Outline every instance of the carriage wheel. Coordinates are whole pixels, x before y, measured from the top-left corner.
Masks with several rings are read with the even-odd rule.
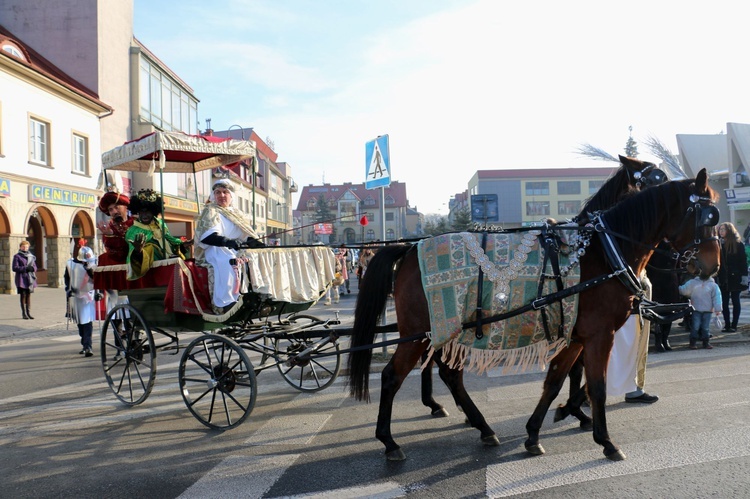
[[[335,381],[341,366],[340,349],[337,341],[326,344],[305,360],[297,360],[294,356],[322,340],[317,338],[306,339],[298,338],[292,333],[275,340],[275,349],[279,357],[278,369],[283,378],[293,387],[303,392],[315,392],[325,389]],[[294,315],[288,319],[297,325],[308,322],[312,324],[319,321],[316,317],[304,315]]]
[[[212,429],[227,430],[240,425],[249,415],[253,409],[256,397],[256,379],[252,364],[243,349],[232,339],[217,335],[208,334],[195,339],[188,345],[181,358],[179,370],[179,383],[183,399],[189,411],[202,423]]]
[[[101,358],[104,374],[110,388],[118,399],[127,405],[132,406],[142,403],[149,396],[155,383],[157,366],[156,361],[156,350],[151,330],[137,309],[128,304],[121,304],[116,306],[108,313],[101,332],[100,345]]]

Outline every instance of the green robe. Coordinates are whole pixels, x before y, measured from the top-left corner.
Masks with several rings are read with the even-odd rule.
[[[151,267],[154,261],[175,257],[185,258],[180,249],[183,240],[171,235],[167,226],[162,219],[154,218],[150,224],[146,225],[136,220],[126,233],[125,238],[128,244],[127,266],[127,280],[135,280],[141,278]],[[132,261],[131,256],[134,248],[133,243],[137,234],[145,234],[145,243],[142,250],[142,262]],[[165,242],[167,247],[163,248],[162,243]]]

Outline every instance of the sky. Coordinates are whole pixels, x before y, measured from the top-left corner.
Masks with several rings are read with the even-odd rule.
[[[423,213],[447,214],[449,199],[464,190],[477,170],[603,166],[615,165],[581,156],[576,150],[588,143],[615,155],[622,154],[630,132],[638,144],[640,158],[655,161],[644,141],[653,136],[677,155],[676,134],[715,134],[725,132],[727,122],[750,123],[746,19],[738,1],[633,0],[625,3],[596,0],[547,1],[463,0],[175,0],[134,0],[134,35],[196,92],[201,131],[209,118],[215,131],[233,126],[252,127],[261,138],[272,140],[280,160],[288,163],[298,186],[365,182],[365,143],[381,135],[389,134],[391,179],[406,183],[410,205]]]

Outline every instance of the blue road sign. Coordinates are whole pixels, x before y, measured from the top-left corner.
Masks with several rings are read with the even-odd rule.
[[[365,189],[371,189],[382,187],[388,187],[391,182],[389,145],[388,134],[379,137],[372,141],[366,143]]]

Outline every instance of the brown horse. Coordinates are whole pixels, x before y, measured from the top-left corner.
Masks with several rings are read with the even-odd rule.
[[[585,217],[586,214],[608,209],[627,196],[635,193],[644,188],[661,184],[667,180],[666,174],[657,168],[655,164],[628,157],[618,156],[622,166],[586,201],[577,219]],[[568,402],[560,408],[556,421],[563,419],[569,414],[579,419],[582,429],[591,429],[591,419],[580,409],[585,397],[585,392],[581,385],[583,370],[582,357],[570,371],[570,396]],[[434,352],[430,350],[425,352],[422,357],[421,382],[421,402],[429,408],[433,417],[447,417],[450,413],[434,399],[433,394],[432,369],[434,361],[432,357]],[[454,400],[457,406],[461,410],[458,400]]]
[[[657,186],[631,196],[603,214],[595,225],[602,238],[592,238],[590,246],[581,260],[581,282],[612,274],[605,240],[619,239],[621,250],[614,253],[621,261],[619,275],[639,274],[647,263],[656,244],[664,238],[669,239],[675,251],[691,254],[690,267],[693,272],[710,275],[718,269],[719,247],[710,224],[715,224],[718,214],[712,204],[717,195],[708,186],[706,173],[703,169],[695,180],[676,181]],[[604,412],[605,388],[604,379],[615,330],[623,325],[630,313],[637,290],[631,289],[618,279],[611,279],[580,293],[573,343],[558,356],[556,376],[545,380],[543,396],[532,418],[544,415],[558,392],[570,368],[583,351],[594,424],[594,439],[611,459],[625,458],[608,437]],[[358,297],[352,336],[352,347],[371,345],[388,296],[393,291],[399,332],[402,338],[416,337],[431,330],[429,311],[421,280],[417,253],[412,245],[396,245],[381,249],[371,262]],[[400,344],[382,374],[381,396],[376,436],[385,445],[387,459],[396,460],[406,457],[392,437],[390,427],[393,400],[403,381],[429,346],[423,338]],[[488,445],[498,445],[498,439],[464,388],[462,369],[449,369],[436,355],[440,375],[472,426],[480,430],[482,441]],[[372,351],[367,349],[351,353],[348,360],[351,395],[360,400],[369,400],[369,373]],[[531,453],[538,444],[538,428],[533,442],[532,427],[526,444]]]

